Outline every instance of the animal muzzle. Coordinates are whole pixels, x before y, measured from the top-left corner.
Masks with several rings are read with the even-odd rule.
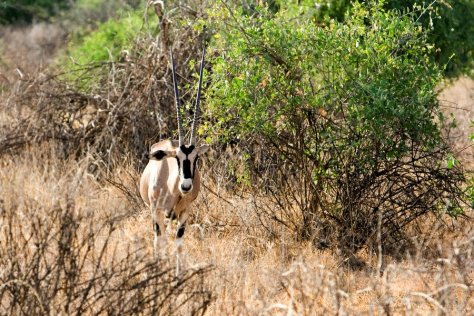
[[[189,193],[192,189],[193,185],[192,184],[192,179],[187,179],[187,178],[182,180],[179,187],[181,192],[184,194]]]

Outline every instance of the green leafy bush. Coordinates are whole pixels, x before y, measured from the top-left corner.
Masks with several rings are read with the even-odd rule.
[[[262,214],[296,231],[301,238],[312,238],[320,231],[336,231],[335,237],[343,248],[356,249],[374,238],[379,228],[385,244],[402,239],[405,226],[424,215],[435,212],[449,213],[453,209],[459,210],[461,173],[455,168],[446,168],[447,153],[436,121],[440,119],[435,89],[442,77],[441,71],[429,61],[433,48],[413,14],[398,15],[395,11],[386,11],[381,3],[368,6],[356,4],[343,23],[332,22],[326,28],[304,18],[287,19],[285,10],[274,14],[262,8],[252,16],[231,11],[229,7],[213,10],[216,21],[233,21],[221,27],[217,22],[213,45],[218,53],[213,62],[212,84],[208,97],[208,122],[205,131],[215,143],[237,142],[244,152],[252,184],[261,192],[273,197],[277,208],[261,206]]]
[[[388,0],[386,6],[390,9],[394,9],[402,11],[407,9],[412,9],[416,11],[419,16],[419,21],[424,27],[428,29],[429,42],[435,45],[437,49],[432,54],[435,60],[440,66],[446,68],[446,74],[450,76],[455,76],[463,73],[472,74],[472,68],[474,64],[474,23],[474,1],[470,0],[440,0],[432,2],[428,2],[421,5],[419,1],[409,0]]]
[[[416,15],[416,22],[421,24],[428,32],[428,41],[437,47],[430,55],[438,64],[441,68],[445,68],[445,74],[454,77],[462,73],[472,74],[472,68],[474,64],[474,23],[474,2],[470,0],[439,0],[423,2],[412,0],[384,0],[382,3],[385,9],[396,10],[401,13],[411,11]],[[350,17],[353,5],[358,1],[348,0],[327,0],[320,2],[302,0],[296,3],[292,1],[286,2],[281,1],[281,7],[286,9],[290,16],[303,15],[321,24],[329,24],[331,19],[343,22],[347,13]]]
[[[5,0],[0,2],[0,24],[30,23],[35,20],[48,20],[52,16],[56,14],[61,10],[69,8],[71,5],[71,1],[67,0]]]
[[[73,45],[70,50],[70,55],[76,64],[83,65],[100,62],[104,62],[119,57],[122,50],[132,48],[133,41],[143,24],[141,15],[137,12],[124,18],[118,19],[112,19],[100,25],[97,30],[86,36],[82,39],[82,43]]]
[[[66,54],[67,58],[63,57],[59,62],[69,75],[70,79],[75,79],[79,78],[82,82],[80,85],[84,88],[90,89],[94,83],[97,83],[102,76],[107,74],[109,69],[109,62],[116,62],[125,57],[134,46],[135,39],[139,37],[140,33],[144,26],[143,17],[143,13],[138,10],[126,15],[125,17],[115,19],[113,18],[103,23],[99,24],[97,29],[82,37],[79,36],[76,40],[71,43]],[[89,71],[94,67],[96,71]],[[153,21],[157,19],[150,18]]]

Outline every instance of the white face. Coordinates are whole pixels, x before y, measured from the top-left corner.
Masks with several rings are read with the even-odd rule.
[[[193,181],[195,173],[197,166],[199,155],[207,151],[208,146],[206,145],[196,148],[193,146],[187,146],[183,145],[183,146],[176,148],[176,158],[178,163],[179,171],[179,181],[178,188],[182,194],[186,194],[192,191],[193,185]]]

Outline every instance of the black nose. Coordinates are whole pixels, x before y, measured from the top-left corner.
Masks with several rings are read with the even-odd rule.
[[[182,184],[181,186],[181,190],[184,192],[186,192],[190,190],[192,186],[190,185]]]

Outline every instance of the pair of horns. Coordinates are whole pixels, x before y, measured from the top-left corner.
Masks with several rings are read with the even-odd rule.
[[[200,112],[200,101],[203,71],[205,52],[205,46],[203,49],[200,68],[199,73],[199,81],[196,99],[192,130],[189,146],[195,145],[196,132],[199,120]],[[171,59],[172,65],[172,70],[175,98],[177,115],[179,138],[179,146],[183,146],[185,136],[182,124],[182,120],[180,108],[180,101],[177,81],[176,74],[175,63],[172,50],[170,50]]]

